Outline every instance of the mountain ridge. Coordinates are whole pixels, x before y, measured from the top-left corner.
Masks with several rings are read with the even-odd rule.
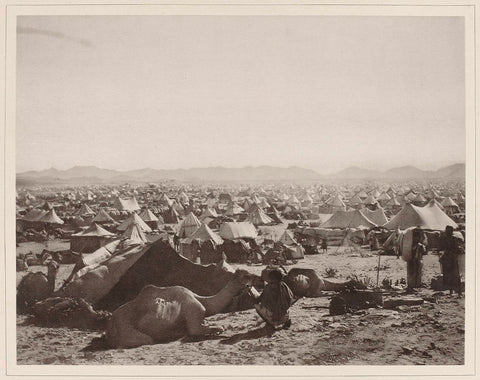
[[[364,169],[357,166],[352,166],[330,175],[321,175],[316,171],[297,166],[283,167],[270,166],[266,165],[231,168],[221,166],[184,169],[158,169],[146,168],[123,171],[99,168],[95,166],[75,166],[69,169],[61,170],[53,168],[37,171],[29,171],[17,174],[17,180],[29,180],[40,183],[49,182],[79,182],[83,181],[90,182],[94,179],[104,182],[132,181],[151,182],[162,180],[205,181],[233,181],[250,180],[257,181],[304,180],[341,179],[362,179],[366,180],[383,179],[459,179],[465,177],[465,164],[458,163],[437,169],[436,171],[419,169],[411,165],[398,167],[383,171]]]

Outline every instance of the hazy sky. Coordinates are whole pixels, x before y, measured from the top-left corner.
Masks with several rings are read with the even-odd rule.
[[[353,165],[376,169],[412,164],[424,169],[436,169],[442,165],[465,161],[464,30],[463,17],[374,17],[154,16],[131,17],[123,16],[18,17],[17,45],[17,171],[53,167],[64,169],[77,165],[94,165],[111,169],[162,168],[184,168],[218,165],[234,167],[254,165],[303,166],[327,173]]]

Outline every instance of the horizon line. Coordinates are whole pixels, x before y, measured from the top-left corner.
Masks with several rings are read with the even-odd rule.
[[[171,169],[163,168],[154,168],[147,166],[139,168],[122,170],[102,167],[94,165],[74,165],[66,169],[59,169],[52,166],[48,168],[40,169],[31,169],[20,172],[16,171],[16,175],[31,172],[38,172],[50,170],[55,170],[63,172],[76,168],[85,168],[89,167],[98,169],[115,171],[123,173],[128,172],[147,169],[152,170],[160,170],[171,171],[184,170],[207,169],[213,169],[217,168],[228,169],[237,169],[256,168],[265,167],[285,169],[296,168],[313,171],[321,175],[325,175],[334,174],[350,168],[356,168],[362,170],[381,172],[385,172],[393,169],[407,167],[412,167],[424,171],[435,171],[450,166],[461,164],[466,164],[466,162],[452,161],[452,163],[438,166],[436,169],[424,169],[412,164],[407,164],[399,166],[395,166],[388,169],[371,169],[355,165],[351,165],[335,171],[324,174],[319,173],[318,170],[298,165],[282,166],[269,165],[265,164],[257,165],[235,166],[225,166],[219,165],[201,166],[185,168],[185,167]]]

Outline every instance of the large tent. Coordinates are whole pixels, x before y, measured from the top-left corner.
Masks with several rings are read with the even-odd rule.
[[[197,240],[201,242],[210,241],[217,245],[221,245],[223,243],[223,239],[216,233],[211,230],[206,223],[202,223],[200,227],[198,227],[196,231],[189,237],[185,239],[182,243],[189,244],[191,244],[193,240]]]
[[[195,215],[194,215],[191,211],[179,225],[178,227],[177,234],[179,238],[186,238],[191,236],[201,225],[201,223]]]
[[[200,217],[200,220],[204,220],[206,218],[216,218],[219,216],[215,209],[214,209],[207,207],[203,212]]]
[[[292,231],[286,229],[280,238],[279,241],[288,246],[289,245],[293,245],[298,244],[293,235]]]
[[[77,215],[84,217],[87,216],[91,216],[95,215],[95,213],[88,205],[84,203],[81,207],[76,214]]]
[[[175,224],[179,222],[179,215],[177,211],[172,207],[171,206],[168,210],[163,213],[163,218],[166,224]]]
[[[80,232],[72,235],[70,242],[70,247],[71,251],[75,252],[84,253],[90,253],[95,251],[109,242],[115,237],[115,234],[111,233],[95,223],[92,223],[87,229]]]
[[[430,202],[427,206],[420,207],[410,204],[405,205],[389,222],[384,225],[385,229],[394,230],[399,229],[403,230],[412,227],[417,227],[430,230],[443,230],[449,225],[456,229],[459,226],[435,204]]]
[[[341,195],[337,195],[332,197],[326,201],[326,205],[328,206],[331,213],[335,213],[337,211],[344,211],[346,210],[346,206],[344,202],[342,200],[340,196]]]
[[[122,199],[118,197],[117,197],[114,203],[114,207],[116,208],[120,211],[135,211],[140,209],[140,208],[135,197],[128,199]]]
[[[142,220],[146,222],[157,222],[159,219],[147,208],[148,209],[144,209],[139,215]]]
[[[255,225],[257,226],[262,225],[266,225],[270,224],[274,222],[274,220],[267,215],[256,203],[255,205],[251,207],[255,207],[255,209],[247,216],[246,221],[250,222]]]
[[[158,229],[159,218],[153,214],[154,213],[147,208],[142,211],[139,215],[140,218],[153,230]]]
[[[59,218],[54,209],[52,209],[38,219],[39,222],[47,224],[64,224],[64,221],[60,218]]]
[[[258,232],[253,224],[249,222],[224,222],[220,228],[219,235],[224,239],[232,240],[239,239],[254,239],[258,236]]]
[[[230,216],[232,216],[240,214],[244,212],[244,209],[236,203],[234,202],[230,202],[227,207],[226,212],[225,210],[225,215]]]
[[[123,234],[122,235],[124,238],[139,242],[145,243],[149,242],[144,232],[139,224],[134,222],[134,223],[130,224]]]
[[[93,218],[92,222],[99,223],[113,223],[115,222],[113,218],[102,208],[103,209],[100,209],[97,215]]]
[[[141,229],[145,232],[152,232],[151,228],[140,218],[138,214],[133,213],[122,223],[117,227],[117,230],[121,231],[125,231],[133,224],[138,224]]]
[[[367,217],[367,218],[378,226],[383,226],[386,222],[387,224],[388,220],[384,212],[383,208],[379,208],[373,211],[367,208],[365,208],[360,211]]]
[[[441,203],[441,205],[447,212],[448,213],[457,213],[461,210],[460,209],[456,202],[450,197],[446,197]]]
[[[357,210],[353,210],[351,211],[338,211],[333,214],[331,218],[321,225],[322,228],[343,228],[341,229],[350,228],[372,228],[378,226],[365,216],[361,211]]]

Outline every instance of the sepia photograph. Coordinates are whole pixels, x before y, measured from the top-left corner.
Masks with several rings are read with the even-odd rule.
[[[16,282],[5,285],[14,291],[13,359],[17,367],[48,368],[94,366],[187,366],[195,368],[210,366],[269,366],[306,369],[324,367],[394,366],[394,370],[442,366],[461,373],[471,355],[465,336],[475,339],[476,330],[466,327],[467,295],[474,299],[475,230],[468,208],[475,205],[475,194],[467,189],[468,173],[475,173],[467,156],[473,134],[467,129],[469,104],[475,104],[468,82],[470,28],[461,12],[446,14],[372,14],[216,12],[68,14],[60,11],[34,14],[20,10],[12,19],[14,51],[14,155],[12,159],[15,199],[14,252],[16,268],[6,268]]]

